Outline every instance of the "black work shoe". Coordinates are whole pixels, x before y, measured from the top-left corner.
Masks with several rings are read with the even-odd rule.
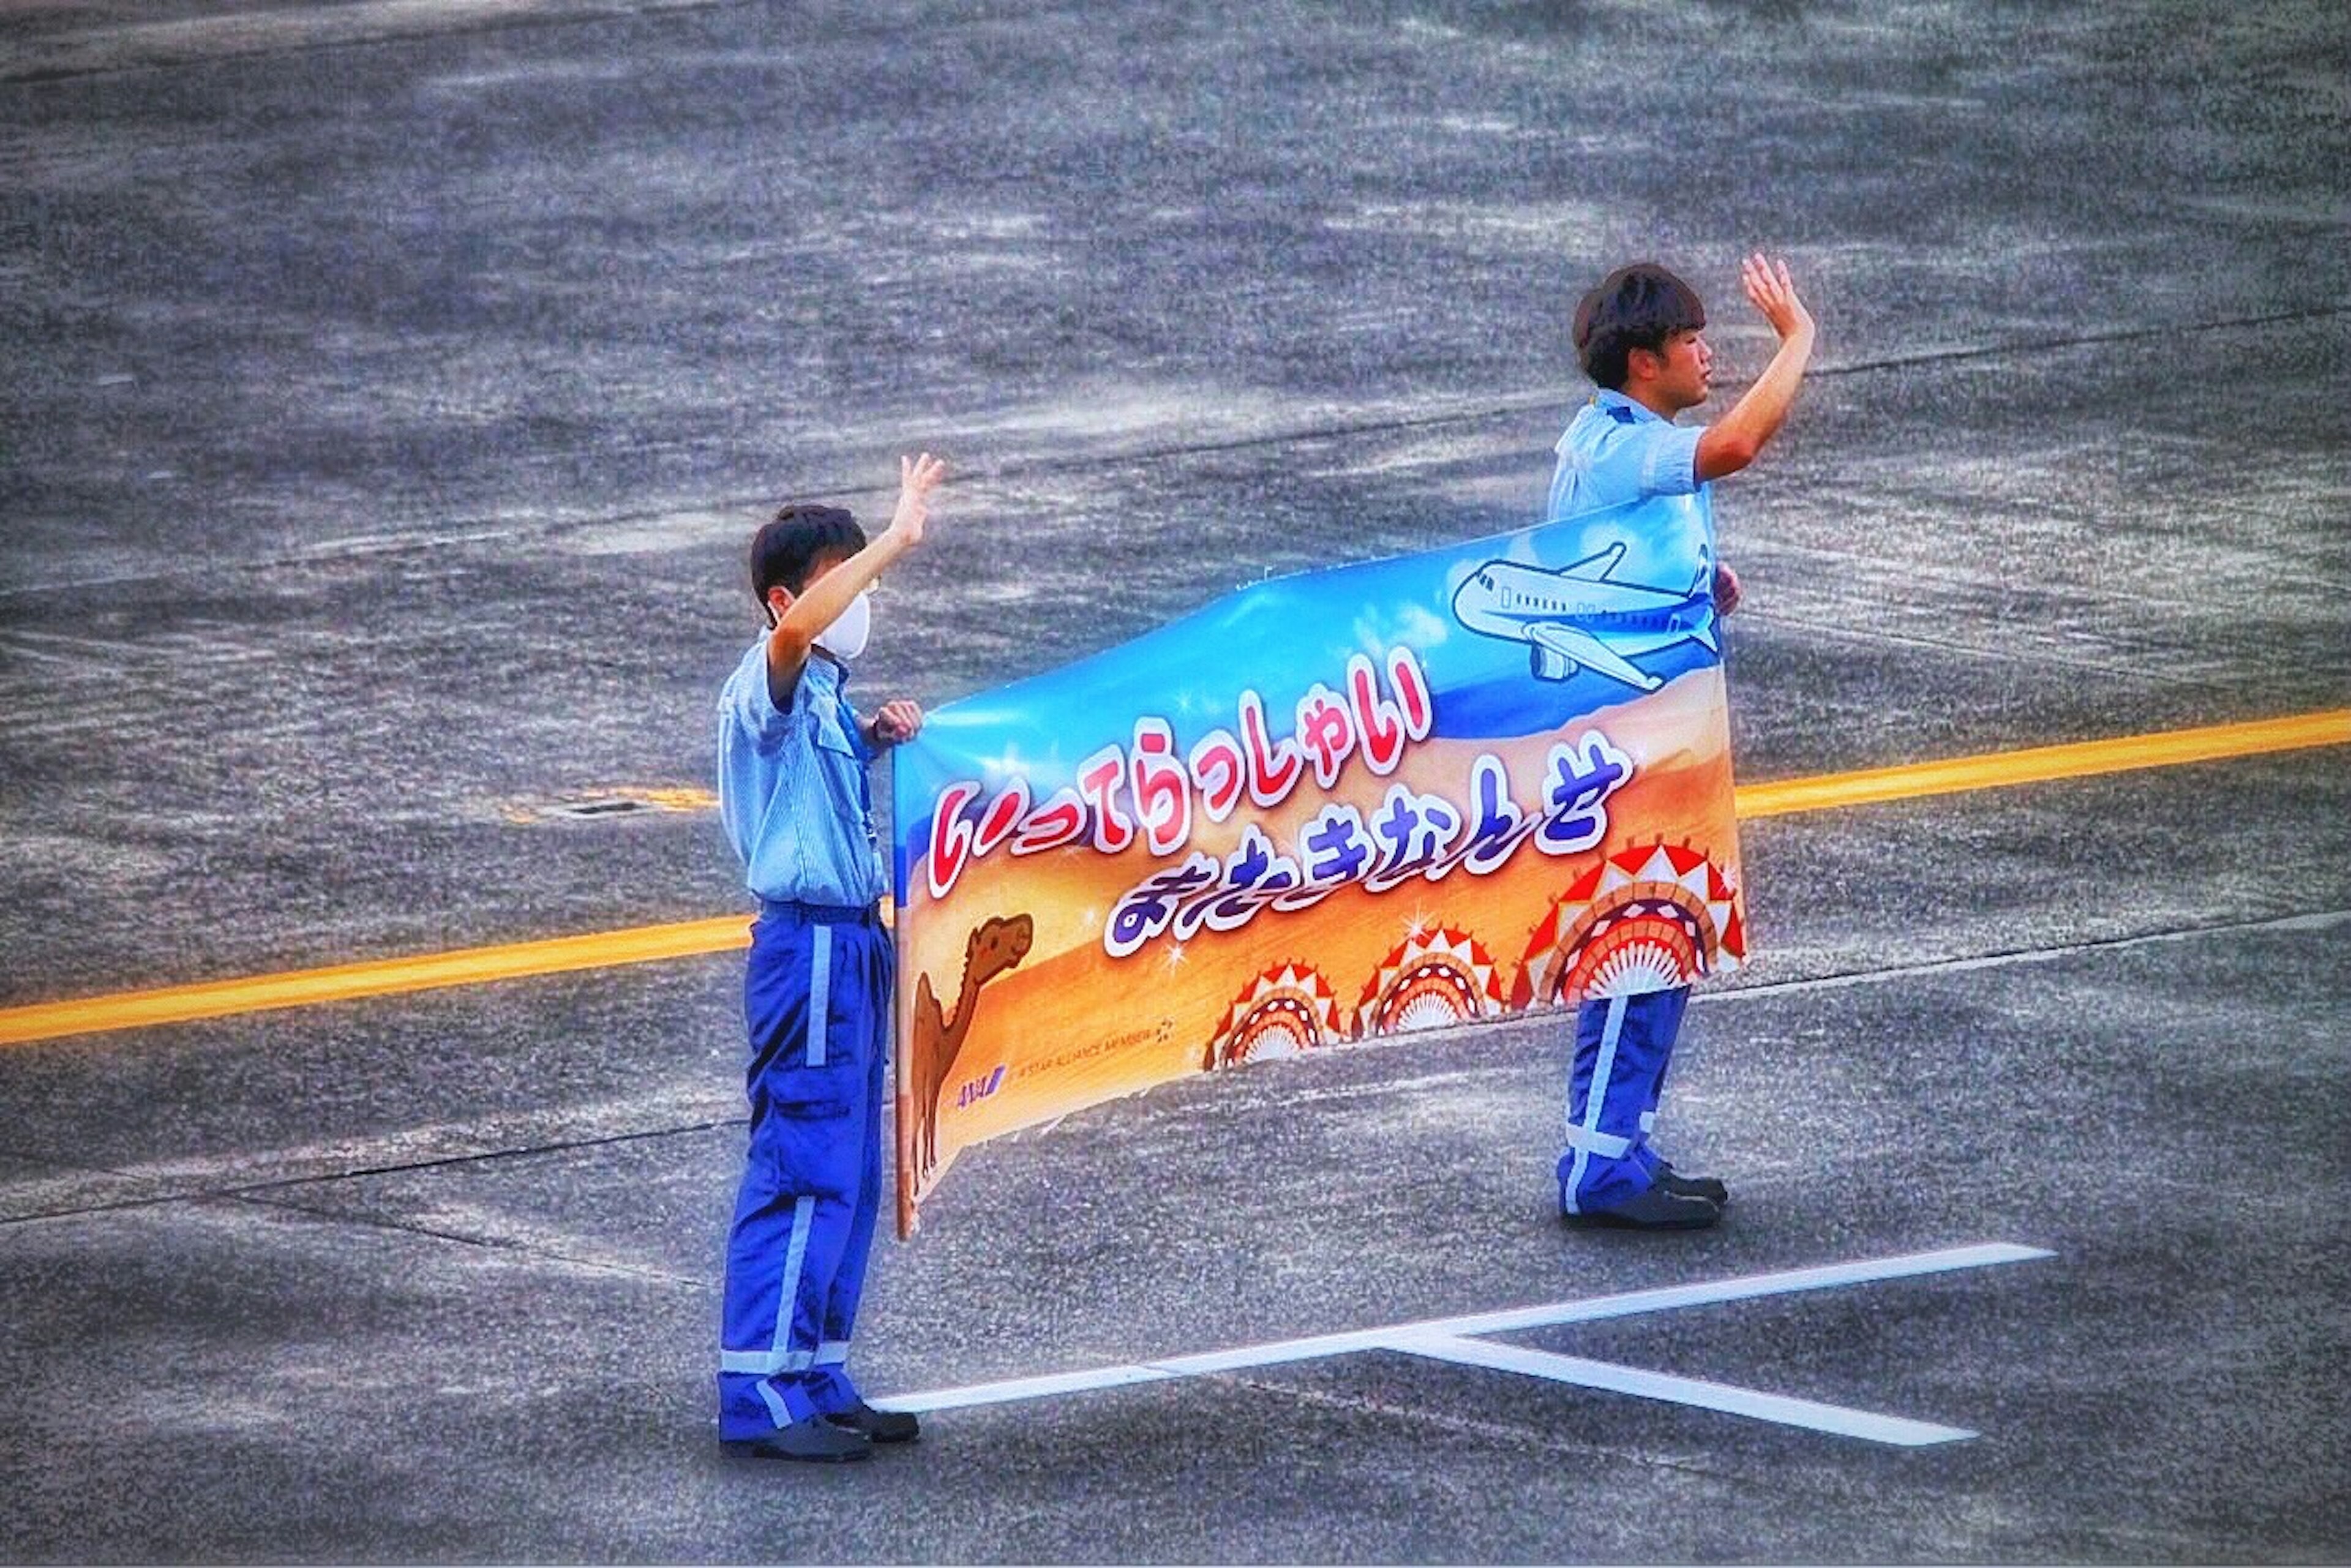
[[[1669,1165],[1660,1165],[1656,1173],[1656,1185],[1675,1196],[1703,1198],[1719,1206],[1727,1204],[1729,1196],[1726,1186],[1716,1177],[1683,1176]]]
[[[837,1427],[860,1434],[872,1443],[895,1444],[914,1441],[919,1437],[919,1422],[913,1413],[879,1410],[862,1401],[848,1410],[831,1413],[825,1419]]]
[[[754,1438],[724,1440],[721,1447],[736,1456],[812,1462],[848,1462],[867,1460],[871,1456],[872,1443],[862,1434],[838,1427],[821,1417],[791,1423]]]
[[[1573,1227],[1650,1229],[1693,1229],[1709,1228],[1720,1220],[1722,1206],[1704,1197],[1677,1195],[1661,1185],[1655,1185],[1634,1197],[1607,1207],[1562,1214],[1562,1221]]]

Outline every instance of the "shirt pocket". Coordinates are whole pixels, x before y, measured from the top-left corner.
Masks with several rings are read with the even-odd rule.
[[[815,741],[820,749],[848,759],[854,764],[862,765],[862,753],[847,728],[852,716],[842,705],[835,701],[819,706],[813,713]]]

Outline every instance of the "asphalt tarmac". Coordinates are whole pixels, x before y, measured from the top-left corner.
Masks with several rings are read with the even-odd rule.
[[[1743,251],[1785,253],[1823,327],[1816,369],[1783,438],[1717,495],[1726,554],[1747,585],[1728,643],[1740,779],[1759,783],[2351,706],[2351,33],[2335,6],[1812,5],[819,5],[610,0],[56,0],[0,12],[0,1008],[725,915],[747,908],[705,790],[716,685],[756,630],[740,550],[787,495],[886,513],[899,451],[935,448],[956,470],[926,545],[886,585],[858,689],[940,704],[1123,641],[1250,579],[1519,527],[1541,507],[1556,433],[1584,391],[1565,339],[1575,295],[1621,260],[1665,259],[1709,297],[1721,407],[1770,351],[1735,283]],[[880,1242],[854,1362],[866,1390],[929,1410],[921,1443],[838,1471],[726,1459],[711,1426],[719,1256],[741,1149],[737,956],[724,954],[0,1045],[0,1560],[59,1561],[2324,1562],[2351,1559],[2351,779],[2340,743],[1756,819],[1743,831],[1756,962],[1693,1007],[1660,1136],[1734,1187],[1721,1228],[1677,1238],[1564,1231],[1550,1179],[1566,1051],[1555,1019],[1483,1025],[1176,1085],[967,1155],[907,1243]]]

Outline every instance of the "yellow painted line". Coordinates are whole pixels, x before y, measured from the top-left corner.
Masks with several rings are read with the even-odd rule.
[[[2351,744],[2351,708],[2273,719],[1984,755],[1742,787],[1736,790],[1737,811],[1741,820],[1805,811],[2327,746]]]
[[[737,915],[190,985],[0,1010],[0,1045],[244,1013],[695,956],[748,946],[748,916]]]
[[[0,1009],[0,1046],[245,1013],[710,954],[747,946],[747,915],[727,916]],[[1756,784],[1736,790],[1740,818],[1762,817],[2304,748],[2351,744],[2351,708],[2276,719],[1985,755],[1871,770]]]

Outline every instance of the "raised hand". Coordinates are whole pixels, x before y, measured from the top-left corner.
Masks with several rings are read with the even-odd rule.
[[[1783,342],[1800,331],[1810,331],[1814,322],[1796,290],[1784,260],[1772,261],[1759,252],[1749,256],[1741,265],[1742,283],[1747,295]]]
[[[946,477],[945,461],[926,452],[914,458],[901,457],[901,490],[890,528],[909,546],[921,542],[927,518],[929,496]]]

